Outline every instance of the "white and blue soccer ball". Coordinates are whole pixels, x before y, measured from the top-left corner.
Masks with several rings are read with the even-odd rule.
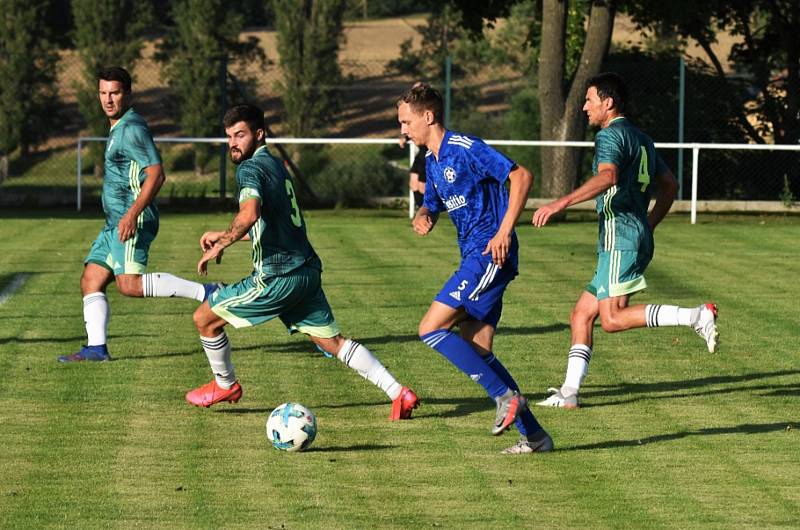
[[[317,432],[316,418],[312,411],[299,403],[283,403],[273,410],[267,419],[266,426],[266,433],[269,440],[276,449],[289,452],[302,451],[309,447],[315,439]]]

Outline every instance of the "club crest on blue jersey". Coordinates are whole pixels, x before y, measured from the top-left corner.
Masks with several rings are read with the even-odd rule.
[[[455,170],[451,167],[449,167],[449,166],[445,168],[443,173],[445,178],[448,183],[453,183],[456,179],[456,174]]]

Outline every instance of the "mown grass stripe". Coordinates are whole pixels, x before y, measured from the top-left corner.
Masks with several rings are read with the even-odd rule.
[[[23,303],[0,306],[0,360],[5,382],[0,398],[0,466],[5,472],[0,494],[3,527],[281,528],[409,528],[564,527],[633,528],[790,526],[800,512],[800,465],[794,456],[798,427],[788,430],[800,387],[800,359],[793,346],[796,333],[795,282],[800,265],[794,241],[800,218],[704,217],[693,227],[682,217],[668,217],[656,233],[656,257],[647,272],[649,290],[635,296],[634,303],[700,304],[708,296],[720,304],[722,347],[712,356],[691,329],[663,327],[608,335],[597,328],[590,372],[582,391],[585,407],[574,412],[533,407],[535,415],[555,439],[556,453],[506,458],[498,452],[516,441],[516,435],[489,436],[495,409],[482,390],[417,338],[417,324],[459,261],[454,230],[445,216],[424,239],[414,235],[400,211],[310,211],[307,215],[311,240],[324,262],[323,286],[343,332],[362,341],[403,383],[415,389],[424,403],[411,422],[388,422],[389,404],[384,394],[337,361],[323,358],[304,337],[289,336],[278,321],[246,330],[227,329],[244,396],[239,404],[200,409],[185,404],[184,393],[212,378],[192,320],[194,301],[125,298],[110,286],[109,348],[117,361],[100,365],[61,366],[54,356],[74,351],[84,338],[78,280],[83,258],[102,222],[97,217],[48,219],[3,217],[4,232],[27,236],[0,239],[0,267],[11,274],[30,273]],[[535,230],[526,221],[516,226],[521,243],[520,275],[509,287],[493,349],[533,402],[563,380],[570,339],[568,314],[595,269],[597,222],[568,222]],[[150,254],[150,267],[194,279],[199,234],[229,222],[230,214],[165,215]],[[288,455],[268,447],[263,426],[270,409],[289,399],[309,405],[319,418],[319,437],[308,453]],[[213,281],[234,282],[250,272],[250,244],[229,247],[223,263],[209,268]],[[51,235],[56,227],[61,245],[54,251]]]

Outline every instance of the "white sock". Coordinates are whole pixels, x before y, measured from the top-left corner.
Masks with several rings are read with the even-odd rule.
[[[674,326],[690,326],[697,320],[699,313],[699,308],[683,308],[672,305],[646,305],[645,308],[647,327]]]
[[[347,339],[337,354],[337,358],[343,362],[349,367],[357,372],[363,377],[377,386],[386,393],[388,397],[392,400],[396,399],[401,393],[402,387],[395,379],[392,375],[368,349],[354,340]]]
[[[216,381],[221,388],[227,389],[231,388],[236,381],[235,373],[231,358],[231,350],[230,343],[224,330],[221,334],[216,337],[210,338],[201,336],[200,340],[207,357]]]
[[[202,302],[205,295],[205,290],[203,284],[183,279],[168,273],[158,272],[142,275],[143,297],[179,297],[193,299]]]
[[[582,344],[575,344],[571,346],[568,356],[568,363],[566,376],[562,388],[567,388],[570,395],[577,392],[588,372],[589,363],[591,359],[592,350],[589,346]]]
[[[94,292],[83,297],[83,309],[85,324],[87,335],[87,346],[105,345],[107,341],[107,327],[110,315],[110,312],[106,294],[102,292]]]

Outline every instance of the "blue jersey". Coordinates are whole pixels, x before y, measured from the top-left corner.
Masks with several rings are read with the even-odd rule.
[[[505,183],[511,170],[517,166],[514,162],[478,138],[446,131],[438,152],[438,159],[429,150],[426,156],[426,168],[427,182],[423,205],[432,213],[447,211],[457,230],[461,258],[480,257],[488,242],[497,232],[508,207],[508,193]],[[518,245],[516,234],[512,231],[512,243],[509,255],[509,262],[516,269]]]

